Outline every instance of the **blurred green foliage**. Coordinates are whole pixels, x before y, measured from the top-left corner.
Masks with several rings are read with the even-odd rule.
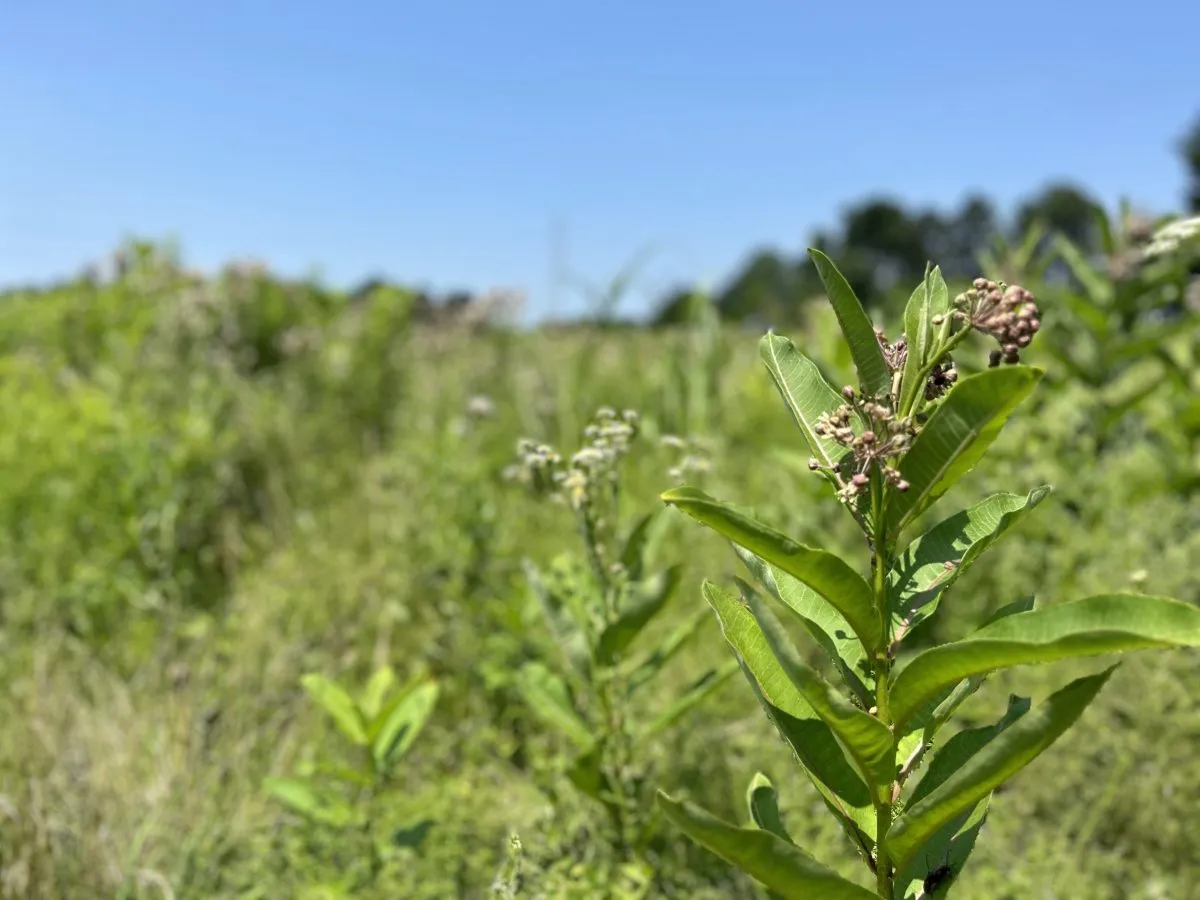
[[[0,298],[0,717],[0,897],[329,897],[363,847],[297,823],[261,786],[301,770],[311,754],[336,755],[345,738],[299,687],[305,673],[357,685],[384,666],[426,669],[441,687],[437,705],[403,761],[403,781],[375,818],[383,830],[428,818],[436,827],[354,896],[431,898],[500,896],[621,897],[645,890],[640,869],[615,877],[602,808],[583,795],[548,788],[538,761],[553,758],[559,741],[495,675],[524,653],[510,622],[529,600],[521,559],[553,560],[578,542],[559,516],[504,478],[519,437],[569,446],[598,406],[635,409],[653,450],[630,460],[621,482],[627,497],[652,498],[679,481],[680,447],[707,460],[706,490],[740,498],[775,528],[842,552],[857,539],[846,520],[815,500],[820,488],[756,356],[756,335],[721,327],[699,300],[672,330],[586,328],[526,331],[418,316],[420,297],[386,285],[352,295],[243,268],[199,279],[162,247],[130,245],[123,273]],[[1047,384],[1001,435],[990,463],[943,500],[944,509],[995,490],[1022,492],[1048,481],[1057,493],[963,579],[956,598],[923,628],[945,640],[1034,585],[1042,604],[1125,586],[1200,603],[1200,504],[1195,493],[1197,328],[1157,330],[1156,317],[1191,323],[1197,311],[1179,300],[1150,303],[1130,324],[1131,340],[1154,333],[1154,354],[1135,353],[1120,377],[1153,385],[1099,431],[1106,394],[1062,362],[1091,333],[1074,318],[1090,297],[1069,279],[1048,286],[1036,272],[1024,281],[1061,334],[1036,343],[1026,361],[1047,368]],[[1127,662],[1077,730],[1000,795],[959,895],[968,898],[1187,898],[1200,880],[1193,835],[1200,822],[1200,772],[1192,757],[1199,735],[1200,656],[1183,652]],[[639,751],[660,779],[731,821],[745,821],[744,784],[761,768],[779,788],[792,837],[853,878],[857,867],[741,682],[732,682]],[[648,897],[758,898],[749,881],[681,836],[653,848]],[[676,599],[647,630],[649,646],[700,610],[699,578],[739,575],[741,565],[719,538],[684,527],[663,535],[660,557],[685,563]],[[837,355],[837,323],[819,307],[802,308],[786,331],[839,384],[849,381],[850,361]],[[726,652],[711,621],[661,674],[663,696],[679,695]],[[966,727],[994,721],[1011,689],[1043,697],[1049,684],[1037,670],[1002,675],[963,707]],[[512,834],[521,838],[520,876],[507,861]],[[799,460],[792,475],[755,459]],[[1169,276],[1188,289],[1186,265]]]

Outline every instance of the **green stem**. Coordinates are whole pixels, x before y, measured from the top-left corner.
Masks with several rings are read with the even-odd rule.
[[[885,632],[883,646],[876,654],[873,666],[876,684],[876,716],[887,725],[891,726],[888,677],[890,666],[887,648],[890,641],[890,624],[887,600],[886,573],[890,555],[886,522],[886,482],[877,469],[873,474],[872,494],[873,504],[873,590],[876,609],[883,620]],[[876,853],[875,868],[877,892],[883,900],[893,900],[893,878],[891,861],[883,843],[891,823],[892,799],[890,791],[882,800],[875,799],[876,825]],[[891,769],[895,768],[895,752],[894,747]]]

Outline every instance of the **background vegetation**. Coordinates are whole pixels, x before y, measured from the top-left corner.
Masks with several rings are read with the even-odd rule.
[[[655,328],[513,329],[473,298],[431,298],[378,282],[347,294],[237,266],[209,279],[189,274],[167,248],[129,243],[112,278],[92,273],[53,287],[9,291],[0,306],[0,676],[0,895],[25,898],[342,896],[436,898],[499,895],[759,897],[757,888],[680,835],[663,830],[637,866],[604,834],[606,809],[568,782],[571,746],[531,710],[513,673],[550,651],[531,598],[525,560],[567,578],[582,556],[566,510],[534,494],[513,475],[521,437],[573,451],[599,406],[638,411],[639,432],[623,465],[623,528],[656,507],[658,492],[685,479],[753,505],[760,517],[792,535],[855,539],[807,471],[801,444],[756,356],[756,328],[773,325],[818,359],[835,384],[850,378],[830,313],[811,300],[815,273],[775,253],[759,254],[711,300],[684,292],[665,298]],[[979,272],[1022,282],[1038,296],[1048,332],[1027,356],[1048,378],[997,443],[999,461],[966,481],[963,497],[1052,483],[1058,492],[969,574],[929,628],[948,637],[1036,585],[1042,603],[1125,587],[1200,602],[1200,399],[1196,239],[1185,236],[1161,253],[1150,239],[1157,222],[1097,206],[1079,187],[1048,189],[1004,224],[982,196],[949,215],[909,211],[885,199],[852,206],[840,230],[814,241],[834,256],[895,337],[901,304],[932,258],[957,287]],[[959,896],[971,898],[1195,898],[1198,888],[1200,656],[1184,652],[1131,657],[1080,725],[998,799]],[[855,863],[773,735],[735,678],[639,749],[639,763],[658,783],[742,822],[744,784],[761,769],[780,787],[792,835],[856,878]],[[349,771],[356,750],[300,684],[312,672],[354,689],[387,664],[398,678],[437,681],[436,707],[395,771],[364,795]],[[651,634],[661,637],[696,615],[700,576],[740,571],[721,539],[666,515],[657,557],[682,564],[680,585]],[[352,810],[370,805],[369,829],[299,815],[264,788],[265,779],[336,775],[329,790]],[[727,651],[709,619],[659,676],[647,705],[682,694]],[[1035,669],[996,679],[964,708],[991,722],[1010,689],[1045,693]],[[1200,128],[1186,149],[1192,211],[1200,211]],[[523,849],[509,862],[513,832]]]

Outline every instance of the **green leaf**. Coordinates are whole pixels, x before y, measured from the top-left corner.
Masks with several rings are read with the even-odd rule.
[[[340,731],[350,740],[359,746],[366,746],[368,742],[366,727],[359,709],[350,696],[343,688],[321,675],[313,673],[300,677],[300,684],[307,692],[330,716]]]
[[[778,804],[778,793],[771,781],[765,774],[758,772],[752,779],[747,791],[746,799],[749,812],[753,821],[760,829],[769,832],[790,843],[794,843],[787,831],[782,819]]]
[[[296,812],[313,821],[339,828],[347,825],[354,819],[353,809],[341,799],[316,790],[312,785],[299,779],[269,777],[264,780],[263,787],[270,794]]]
[[[908,409],[912,398],[925,386],[919,383],[921,371],[930,361],[936,329],[931,320],[937,315],[949,315],[950,305],[948,289],[939,267],[934,267],[911,295],[904,312],[904,322],[907,352],[902,381],[902,394],[899,409]]]
[[[580,672],[585,671],[589,661],[589,651],[587,634],[582,622],[586,622],[586,618],[581,611],[564,602],[550,590],[538,568],[530,560],[523,560],[523,567],[527,582],[540,610],[551,636],[557,644],[567,666]]]
[[[964,639],[923,651],[893,676],[890,697],[892,714],[898,732],[907,720],[941,690],[967,677],[1019,665],[1046,663],[1062,659],[1142,649],[1190,646],[1200,646],[1200,608],[1169,598],[1135,594],[1111,594],[1090,597],[1006,617],[986,625]]]
[[[821,646],[839,670],[848,687],[866,704],[873,703],[874,680],[869,670],[865,650],[842,615],[805,584],[742,547],[734,545],[735,551],[756,581],[794,616],[815,641]]]
[[[594,742],[593,734],[574,707],[568,687],[564,681],[540,663],[532,662],[523,666],[518,675],[517,688],[533,713],[544,722],[556,728],[583,750],[589,750]]]
[[[906,492],[893,494],[888,509],[889,530],[894,536],[933,503],[971,469],[997,437],[1010,414],[1032,390],[1042,376],[1042,370],[1027,366],[1004,366],[987,370],[961,380],[934,411],[900,463],[900,472],[910,486]]]
[[[813,589],[842,615],[868,651],[876,650],[884,639],[880,614],[874,607],[872,590],[865,580],[837,556],[827,551],[805,547],[783,534],[723,504],[701,491],[687,486],[664,492],[662,499],[707,526]]]
[[[389,694],[398,685],[395,673],[391,666],[385,665],[376,671],[369,680],[364,690],[358,706],[365,720],[370,721],[377,716]]]
[[[391,840],[392,846],[403,849],[418,849],[423,843],[435,824],[432,819],[425,818],[393,830]]]
[[[819,418],[843,405],[844,399],[824,378],[815,364],[797,349],[791,340],[768,332],[760,342],[760,355],[771,377],[813,454],[824,467],[833,467],[848,452],[847,448],[831,439],[818,436],[814,428]]]
[[[1006,493],[993,495],[972,507],[947,518],[911,543],[893,565],[888,575],[888,593],[890,612],[898,634],[902,634],[934,614],[941,596],[971,565],[974,561],[1051,492],[1050,486],[1040,486],[1024,497]]]
[[[850,703],[802,662],[781,628],[776,627],[762,603],[751,595],[747,598],[749,610],[774,656],[789,678],[811,708],[829,727],[854,764],[861,778],[876,789],[877,799],[883,802],[895,775],[892,732],[882,721]],[[715,591],[710,603],[733,604],[745,608],[732,594],[726,593],[722,596]],[[735,614],[731,609],[726,615]]]
[[[638,733],[637,740],[647,739],[671,727],[723,685],[732,675],[739,671],[739,666],[731,660],[729,663],[706,672],[689,687],[665,710]]]
[[[706,580],[702,589],[705,598],[719,619],[724,637],[734,651],[745,676],[768,716],[852,839],[861,842],[873,839],[874,819],[870,790],[855,770],[830,726],[820,717],[790,677],[771,648],[764,633],[764,625],[782,633],[782,629],[764,608],[757,618],[749,608],[728,592]]]
[[[597,660],[602,665],[610,665],[621,656],[633,641],[664,607],[675,591],[681,579],[682,569],[681,565],[676,565],[649,578],[629,585],[630,602],[615,621],[606,627],[600,636],[597,648]]]
[[[587,796],[602,803],[606,802],[606,797],[611,791],[611,784],[603,769],[600,749],[598,745],[593,746],[573,759],[566,772],[567,777],[575,787]]]
[[[1062,234],[1055,234],[1052,239],[1054,248],[1059,256],[1064,261],[1083,287],[1094,305],[1104,307],[1111,304],[1114,291],[1113,282],[1087,262],[1077,245]]]
[[[683,801],[677,801],[660,791],[657,796],[658,804],[665,817],[697,843],[748,874],[786,900],[877,900],[875,894],[844,879],[792,844],[769,832],[754,828],[741,828],[728,824],[699,807]]]
[[[861,386],[869,394],[882,396],[889,395],[891,388],[891,374],[871,321],[850,285],[830,258],[817,249],[809,249],[809,254],[825,287],[828,298],[834,310],[858,372]]]
[[[894,881],[894,896],[899,900],[939,900],[947,896],[952,885],[963,869],[968,858],[973,851],[979,834],[987,818],[991,799],[990,793],[967,813],[950,820],[926,842],[921,853],[914,855],[905,868],[900,870]],[[930,894],[924,891],[924,879],[943,866],[949,867],[952,875]]]
[[[903,866],[942,826],[973,807],[1054,743],[1079,717],[1115,670],[1114,666],[1097,675],[1077,679],[1051,696],[1036,709],[1002,730],[966,761],[950,776],[918,801],[909,805],[903,814],[893,822],[885,838],[886,847],[898,868]]]
[[[432,714],[439,695],[439,685],[433,681],[428,681],[412,689],[379,726],[376,738],[372,746],[372,754],[377,770],[382,773],[390,772],[398,761],[407,753]]]
[[[622,666],[621,671],[628,677],[627,690],[630,695],[638,689],[652,681],[671,659],[677,655],[697,633],[699,628],[708,618],[708,611],[700,608],[692,617],[682,623],[670,632],[655,649],[644,658]]]
[[[652,550],[661,529],[662,518],[660,514],[661,510],[656,509],[642,516],[631,531],[622,550],[620,558],[631,582],[642,581],[646,561]]]

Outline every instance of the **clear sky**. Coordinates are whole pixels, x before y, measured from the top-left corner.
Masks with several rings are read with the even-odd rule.
[[[651,262],[623,310],[634,313],[675,279],[719,284],[750,249],[767,244],[799,252],[814,227],[834,222],[843,205],[879,189],[914,203],[951,204],[970,188],[982,188],[1006,206],[1057,175],[1073,178],[1113,204],[1122,194],[1157,212],[1178,208],[1184,177],[1174,146],[1200,108],[1200,2],[907,2],[827,3],[714,0],[395,0],[391,2],[226,0],[13,0],[0,15],[0,284],[52,278],[106,255],[126,235],[178,239],[188,263],[207,269],[235,257],[257,257],[289,275],[315,271],[340,286],[377,273],[435,289],[523,287],[534,315],[579,312],[580,294],[553,288],[551,237],[558,222],[559,260],[581,277],[602,285],[642,248],[652,248]]]

